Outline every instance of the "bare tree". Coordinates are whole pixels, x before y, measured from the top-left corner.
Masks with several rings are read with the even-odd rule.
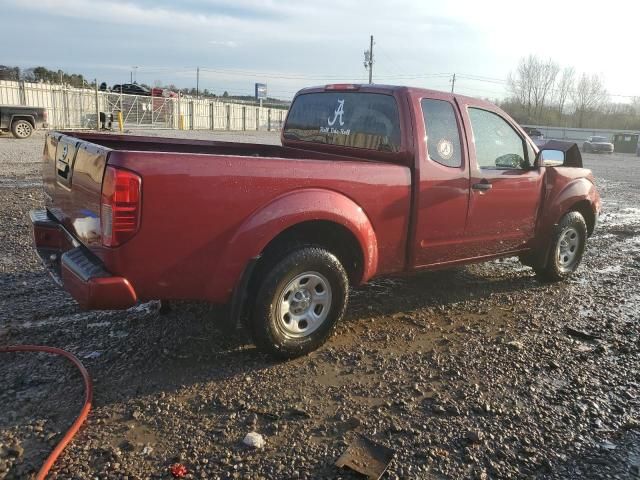
[[[550,98],[560,69],[558,65],[550,59],[545,62],[539,62],[536,71],[537,76],[534,79],[534,85],[533,89],[535,110],[536,119],[539,120],[542,114],[543,109]]]
[[[529,120],[531,117],[533,103],[532,80],[533,76],[532,71],[535,67],[536,57],[531,55],[521,59],[515,73],[510,73],[508,77],[508,87],[515,101],[523,107]]]
[[[575,76],[575,69],[572,67],[565,67],[562,72],[556,88],[556,94],[558,105],[558,109],[560,117],[562,118],[568,97],[573,88]]]
[[[640,96],[634,96],[631,101],[631,104],[636,115],[640,116]]]
[[[550,98],[559,70],[559,66],[550,59],[545,62],[534,55],[530,55],[521,59],[515,73],[509,75],[508,80],[508,86],[515,100],[523,106],[529,120],[537,121],[541,116],[543,109]]]
[[[571,90],[571,96],[576,107],[576,113],[578,117],[578,127],[583,128],[585,115],[590,111],[594,110],[604,104],[607,99],[607,93],[602,78],[598,75],[594,74],[590,75],[583,73],[573,90]]]

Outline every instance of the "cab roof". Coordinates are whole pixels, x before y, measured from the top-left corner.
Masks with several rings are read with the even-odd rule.
[[[420,97],[436,94],[441,98],[444,96],[453,99],[463,100],[468,103],[480,106],[483,105],[492,109],[497,107],[490,102],[480,99],[463,95],[438,90],[407,86],[380,84],[335,83],[332,84],[320,85],[304,88],[297,92],[296,96],[309,93],[334,92],[351,92],[374,93],[386,94],[390,95],[401,94]]]

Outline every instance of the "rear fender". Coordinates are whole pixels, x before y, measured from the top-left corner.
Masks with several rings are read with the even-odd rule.
[[[25,120],[29,122],[32,125],[33,129],[36,129],[36,123],[33,115],[25,114],[15,114],[11,116],[10,126],[13,125],[14,121]]]
[[[223,259],[209,289],[209,293],[221,279],[233,279],[233,282],[224,280],[225,285],[229,285],[228,295],[236,287],[242,274],[250,259],[258,257],[273,238],[290,227],[303,222],[318,220],[331,221],[348,229],[358,241],[364,260],[362,282],[367,281],[375,274],[378,262],[378,248],[375,232],[365,212],[352,200],[337,192],[321,189],[307,189],[290,192],[279,197],[255,212],[241,224],[229,243],[223,255],[219,257]]]

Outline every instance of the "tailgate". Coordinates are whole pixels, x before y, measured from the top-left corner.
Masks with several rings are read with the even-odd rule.
[[[48,210],[67,230],[86,246],[97,246],[101,245],[100,224],[100,205],[102,181],[110,149],[58,132],[47,133],[45,141],[43,175],[46,204]]]

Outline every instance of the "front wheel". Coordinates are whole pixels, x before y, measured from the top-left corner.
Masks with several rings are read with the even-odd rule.
[[[288,254],[274,265],[265,273],[259,286],[250,323],[250,328],[254,342],[260,350],[280,358],[294,358],[309,353],[323,344],[333,332],[336,325],[343,315],[348,301],[348,278],[343,266],[335,255],[321,247],[302,247]]]
[[[535,265],[534,269],[539,277],[545,280],[552,281],[557,281],[569,277],[578,267],[582,259],[586,244],[587,232],[586,224],[583,216],[578,212],[573,211],[564,215],[554,230],[546,264],[542,265]]]

